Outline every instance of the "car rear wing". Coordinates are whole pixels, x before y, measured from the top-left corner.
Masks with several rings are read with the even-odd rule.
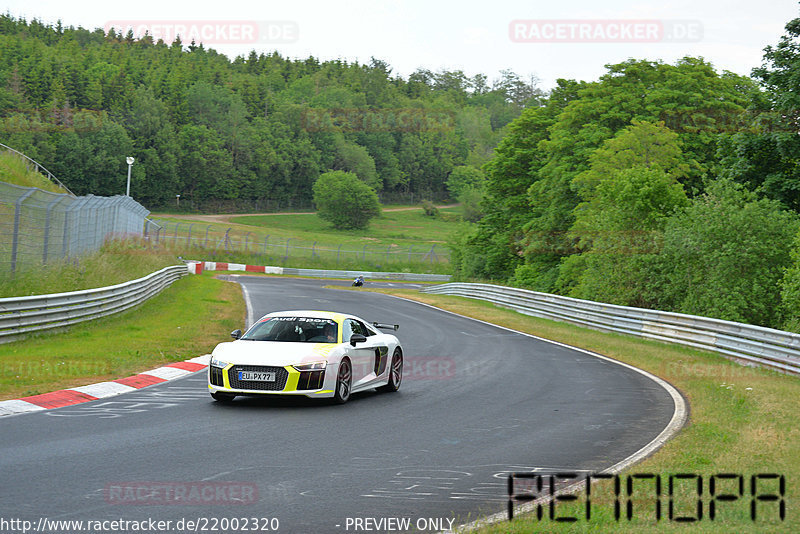
[[[372,325],[377,328],[381,329],[385,329],[397,331],[399,329],[399,325],[395,324],[389,324],[385,323],[373,322]]]

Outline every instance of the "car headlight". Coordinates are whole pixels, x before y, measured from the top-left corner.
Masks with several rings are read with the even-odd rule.
[[[211,367],[213,367],[223,369],[229,365],[229,363],[212,357],[210,363]]]
[[[326,369],[327,362],[324,361],[311,363],[306,364],[294,365],[292,366],[298,371],[321,371]]]

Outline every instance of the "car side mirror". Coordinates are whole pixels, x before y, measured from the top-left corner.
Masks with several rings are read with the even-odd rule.
[[[358,343],[362,343],[367,341],[365,340],[367,340],[365,336],[360,334],[352,334],[350,338],[350,343],[353,347],[354,346]]]
[[[242,331],[239,329],[232,331],[231,334],[230,334],[232,338],[236,340],[240,339],[242,335]]]

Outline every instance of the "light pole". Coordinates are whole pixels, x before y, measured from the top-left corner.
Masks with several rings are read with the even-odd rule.
[[[131,168],[134,162],[134,158],[132,157],[128,157],[127,156],[126,161],[128,165],[127,183],[126,192],[126,196],[130,196],[130,184],[131,172]]]
[[[176,203],[179,208],[179,206],[180,194],[176,194]]]

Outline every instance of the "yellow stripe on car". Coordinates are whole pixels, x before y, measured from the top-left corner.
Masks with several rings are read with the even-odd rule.
[[[289,373],[285,387],[283,392],[297,391],[298,381],[299,383],[300,372],[295,369],[291,366],[285,366],[284,369],[286,369]]]
[[[233,364],[229,364],[229,365],[225,367],[222,371],[223,371],[223,386],[227,389],[231,389],[231,386],[229,380],[229,375],[228,371],[233,367]]]

